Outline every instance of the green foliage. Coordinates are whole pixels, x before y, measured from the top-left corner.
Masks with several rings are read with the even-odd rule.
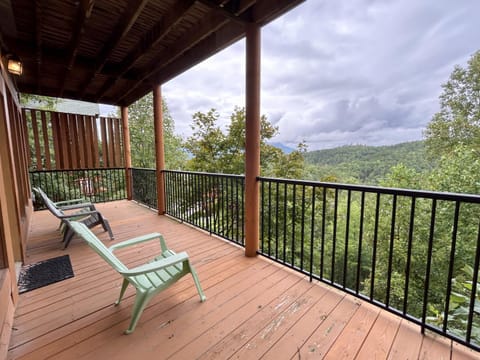
[[[450,299],[449,322],[449,330],[461,336],[466,328],[473,287],[473,283],[471,279],[473,279],[474,271],[472,267],[466,264],[457,278],[452,279],[452,294]],[[480,343],[480,320],[479,316],[480,312],[480,285],[477,281],[475,285],[476,288],[473,305],[474,313],[472,331],[472,338],[478,343]]]
[[[51,97],[28,94],[20,93],[19,95],[21,107],[25,107],[38,109],[52,111],[56,111],[57,104],[63,100]],[[28,135],[28,142],[30,158],[30,163],[31,165],[30,170],[36,170],[38,167],[37,160],[35,156],[35,152],[34,135],[32,127],[31,116],[30,112],[26,112],[26,123]],[[47,129],[48,132],[47,136],[52,140],[52,131],[51,124],[52,123],[48,122]],[[53,141],[50,141],[49,145],[51,145],[49,149],[51,154],[54,152]],[[43,136],[43,129],[41,128],[37,131],[42,132],[41,136]],[[53,157],[51,160],[55,166],[55,160]],[[42,158],[42,162],[46,159]],[[41,164],[44,166],[46,164]]]
[[[186,164],[187,170],[216,173],[245,174],[245,131],[246,124],[245,109],[236,107],[231,115],[229,124],[225,134],[218,125],[219,115],[213,108],[206,113],[198,112],[193,115],[193,123],[191,127],[194,132],[186,141],[185,148],[191,153],[192,157]],[[289,154],[285,154],[279,149],[266,142],[278,133],[278,129],[270,123],[266,117],[262,115],[260,133],[261,175],[294,178],[301,178],[304,172],[304,161],[303,156],[306,150],[305,144],[299,144],[297,150]]]
[[[425,134],[426,141],[428,152],[432,158],[447,154],[454,150],[457,145],[464,145],[474,149],[480,152],[480,51],[477,51],[471,58],[466,69],[456,66],[451,75],[449,80],[443,86],[443,92],[440,97],[440,111],[436,114],[428,125]]]
[[[403,188],[410,189],[422,189],[423,184],[421,182],[422,177],[420,172],[408,167],[401,162],[400,164],[393,166],[382,181],[380,181],[380,186],[389,187]]]
[[[302,270],[310,267],[315,275],[360,293],[417,318],[422,318],[424,300],[427,295],[426,311],[427,323],[442,327],[447,316],[446,330],[465,339],[474,279],[473,268],[477,252],[480,211],[478,204],[443,200],[434,201],[428,197],[365,193],[319,187],[315,189],[301,185],[280,185],[268,186],[262,202],[262,251]],[[311,179],[327,182],[357,182],[375,184],[387,187],[480,194],[480,52],[470,60],[468,70],[455,69],[441,96],[441,112],[435,115],[428,128],[426,141],[407,143],[389,147],[350,146],[306,153]],[[480,292],[477,285],[473,306],[472,342],[480,343]],[[425,279],[429,276],[428,289],[425,293]],[[446,293],[451,283],[452,291],[448,298]],[[430,270],[427,275],[427,259],[430,259]],[[426,145],[431,156],[427,160]]]
[[[425,186],[430,189],[434,189],[438,191],[455,192],[476,194],[480,194],[480,149],[475,149],[470,146],[462,145],[458,145],[452,148],[451,152],[446,154],[441,157],[436,168],[430,174],[427,180],[428,182]]]
[[[131,149],[132,167],[149,168],[156,168],[155,142],[153,112],[153,98],[151,93],[140,99],[129,107],[129,122]],[[165,161],[165,167],[168,169],[180,169],[186,160],[187,155],[182,148],[182,139],[174,133],[174,121],[169,112],[166,102],[162,101],[164,141]]]
[[[55,202],[84,198],[93,203],[117,200],[126,198],[125,179],[125,171],[118,169],[92,169],[90,170],[64,170],[44,172],[42,171],[37,172],[35,171],[30,172],[30,180],[32,187],[39,187],[46,192],[51,199]],[[35,210],[45,208],[42,200],[33,198]],[[82,182],[87,185],[82,187]]]
[[[222,159],[224,146],[226,138],[217,123],[220,114],[214,109],[210,109],[206,114],[198,112],[193,115],[193,123],[191,127],[194,132],[187,140],[184,147],[192,154],[192,158],[187,163],[186,168],[193,171],[214,172],[224,173]]]
[[[450,303],[448,315],[449,332],[450,331],[458,336],[464,336],[466,331],[470,305],[472,297],[474,271],[471,266],[465,265],[460,271],[456,278],[452,278],[452,293],[450,299]],[[474,313],[471,333],[471,337],[477,344],[480,343],[480,283],[476,282],[475,286],[476,290],[473,305]],[[442,326],[445,318],[445,312],[432,307],[431,314],[428,319],[432,323],[438,326]]]
[[[304,179],[306,174],[305,160],[304,157],[307,150],[307,144],[303,143],[298,144],[296,149],[288,154],[281,151],[277,151],[274,155],[275,159],[272,167],[268,167],[268,163],[263,167],[267,169],[263,172],[268,176],[271,176],[279,178],[294,179]]]
[[[170,214],[180,219],[217,235],[233,241],[239,244],[243,244],[244,224],[244,210],[242,204],[239,200],[243,199],[244,179],[240,176],[200,173],[185,173],[165,172],[165,180],[167,188],[167,203],[171,210]]]

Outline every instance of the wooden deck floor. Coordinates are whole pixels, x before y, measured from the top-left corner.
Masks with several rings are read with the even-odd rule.
[[[128,326],[133,297],[132,288],[120,306],[116,307],[112,305],[118,295],[121,279],[105,262],[76,237],[66,251],[62,250],[56,220],[46,211],[35,213],[30,233],[28,256],[29,263],[66,254],[70,255],[75,277],[23,294],[15,315],[14,329],[9,348],[9,359],[276,359],[326,358],[331,359],[467,359],[480,358],[479,354],[435,335],[421,335],[418,327],[366,303],[321,284],[311,283],[300,275],[262,258],[245,258],[240,248],[153,212],[132,202],[118,201],[97,206],[110,221],[117,242],[141,234],[156,231],[163,233],[170,247],[177,251],[187,250],[198,273],[207,298],[205,303],[200,302],[190,277],[186,277],[153,299],[143,314],[134,333],[127,336],[122,333]],[[120,255],[127,264],[132,265],[139,264],[156,251],[157,244],[148,244]],[[99,226],[93,231],[110,245],[107,234]]]

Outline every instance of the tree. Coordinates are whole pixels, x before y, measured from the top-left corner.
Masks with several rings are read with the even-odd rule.
[[[219,114],[215,109],[211,109],[205,114],[199,111],[193,115],[193,123],[191,127],[194,132],[186,141],[185,145],[186,150],[192,154],[192,158],[187,163],[187,168],[193,171],[216,172],[223,172],[223,165],[221,159],[223,152],[223,148],[225,140],[225,136],[217,124],[219,118]]]
[[[155,168],[156,163],[154,126],[153,115],[153,99],[151,93],[140,99],[129,107],[129,124],[131,147],[132,166],[146,168]],[[174,121],[169,112],[166,102],[162,101],[164,140],[165,162],[166,169],[178,169],[182,167],[186,160],[186,153],[183,151],[181,138],[174,133]]]
[[[243,174],[245,171],[245,152],[246,130],[246,117],[245,108],[235,107],[230,119],[230,124],[228,128],[228,133],[225,139],[225,148],[224,160],[227,165],[227,172],[235,174]],[[260,143],[261,165],[262,173],[265,174],[272,164],[276,164],[279,156],[282,151],[266,142],[278,133],[278,128],[274,126],[270,123],[265,115],[262,115],[260,121]]]
[[[307,146],[304,142],[297,144],[297,149],[288,154],[281,151],[277,152],[276,157],[277,157],[275,165],[272,170],[273,174],[272,175],[279,178],[300,179],[305,179],[305,162],[304,155],[307,150]]]
[[[450,153],[458,145],[464,145],[480,151],[480,53],[479,50],[469,59],[467,69],[457,66],[455,67],[448,81],[443,86],[443,92],[440,97],[440,111],[434,115],[425,132],[427,148],[430,155],[435,157]]]
[[[438,164],[436,168],[432,170],[426,180],[425,187],[438,191],[476,194],[480,194],[480,160],[479,153],[472,146],[456,145],[448,155],[444,155],[438,160]]]
[[[246,120],[244,108],[236,107],[230,117],[230,123],[227,128],[227,134],[223,133],[218,123],[219,115],[214,108],[205,113],[198,112],[193,115],[193,123],[190,127],[195,131],[187,140],[185,147],[192,155],[187,165],[188,170],[219,173],[240,174],[245,173],[245,134]],[[263,115],[261,119],[260,139],[261,167],[263,175],[272,175],[276,173],[277,167],[288,160],[295,161],[296,174],[300,163],[303,167],[304,145],[298,151],[286,156],[281,150],[266,142],[278,133],[278,128],[274,126],[268,121],[267,117]]]
[[[40,110],[55,111],[57,110],[57,104],[63,100],[61,99],[45,96],[36,95],[20,93],[19,96],[19,100],[22,107],[40,109]],[[37,162],[35,156],[36,152],[34,142],[34,134],[33,130],[32,125],[31,113],[27,111],[25,114],[25,118],[26,124],[28,131],[28,145],[30,148],[29,152],[31,157],[30,162],[31,166],[30,170],[37,170]],[[52,133],[51,125],[52,124],[48,123],[48,136],[51,137]],[[50,143],[50,153],[53,153],[54,150],[53,145],[53,140]]]

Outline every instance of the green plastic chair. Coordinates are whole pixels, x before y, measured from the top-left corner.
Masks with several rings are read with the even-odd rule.
[[[88,243],[89,246],[96,252],[124,278],[119,297],[115,304],[118,305],[122,299],[126,289],[130,283],[136,288],[136,295],[133,307],[130,325],[124,334],[129,334],[133,332],[142,313],[151,298],[158,293],[167,288],[189,272],[192,276],[198,293],[202,302],[206,300],[196,272],[190,263],[189,258],[186,252],[182,252],[177,254],[168,248],[162,235],[158,233],[153,233],[134,238],[114,245],[108,248],[81,222],[71,221],[67,221],[69,227]],[[113,254],[113,251],[122,248],[127,247],[155,239],[159,240],[162,253],[148,263],[129,269]]]

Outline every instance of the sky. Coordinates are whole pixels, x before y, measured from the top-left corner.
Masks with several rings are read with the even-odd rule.
[[[480,48],[480,0],[308,0],[287,14],[262,28],[261,111],[280,131],[273,140],[294,148],[302,140],[313,150],[354,144],[385,145],[422,139],[425,126],[439,109],[439,96],[442,90],[441,85],[446,82],[455,65],[465,67],[472,54]],[[219,112],[224,129],[235,106],[245,106],[245,41],[241,40],[230,47],[163,85],[162,92],[175,122],[176,132],[186,138],[191,134],[192,115],[197,111],[206,112],[213,107]]]

